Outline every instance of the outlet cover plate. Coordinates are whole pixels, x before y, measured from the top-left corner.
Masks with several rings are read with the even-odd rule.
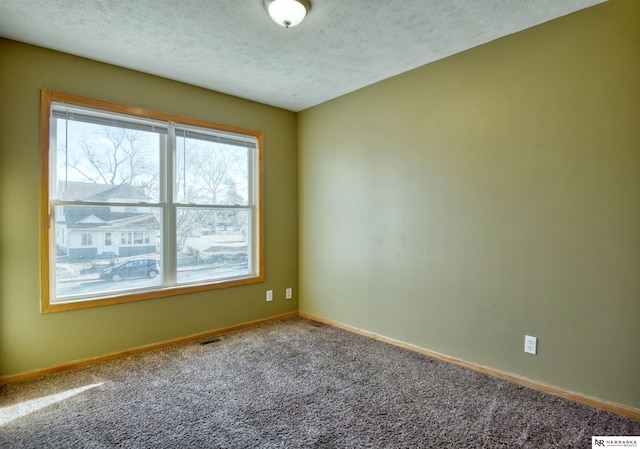
[[[268,302],[273,300],[273,291],[271,290],[267,290],[266,293],[266,301],[268,301]]]
[[[292,288],[286,288],[286,292],[285,295],[286,299],[292,299]]]
[[[525,335],[525,337],[524,352],[535,355],[537,354],[537,338],[532,336]]]

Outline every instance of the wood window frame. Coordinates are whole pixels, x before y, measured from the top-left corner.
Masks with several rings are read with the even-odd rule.
[[[191,293],[252,284],[264,282],[264,136],[263,132],[162,112],[69,94],[41,89],[40,132],[40,229],[41,233],[40,252],[41,313],[50,313],[158,298],[180,295]],[[51,222],[53,215],[51,211],[49,192],[50,180],[50,131],[51,109],[53,102],[60,102],[144,118],[213,129],[220,131],[252,136],[256,138],[256,148],[254,188],[257,189],[254,206],[255,212],[253,227],[253,248],[256,253],[253,260],[255,274],[244,278],[209,282],[193,285],[180,285],[155,288],[147,291],[118,293],[95,299],[85,299],[65,301],[51,301],[51,239],[55,239]]]

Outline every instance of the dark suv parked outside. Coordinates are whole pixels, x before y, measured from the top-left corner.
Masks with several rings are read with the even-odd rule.
[[[132,260],[115,264],[111,267],[104,269],[100,274],[100,278],[117,282],[125,278],[144,277],[155,278],[160,271],[158,260],[150,259],[141,259],[139,260]]]

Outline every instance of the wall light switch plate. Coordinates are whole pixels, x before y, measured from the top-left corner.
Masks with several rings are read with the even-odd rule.
[[[266,301],[268,301],[268,302],[273,300],[273,291],[271,290],[267,290],[266,293]]]
[[[537,338],[532,336],[525,335],[525,337],[524,352],[529,353],[535,355],[537,352]]]

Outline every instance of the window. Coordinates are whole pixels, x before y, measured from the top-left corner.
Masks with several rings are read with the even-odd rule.
[[[151,240],[150,234],[147,232],[131,232],[127,233],[121,233],[121,245],[132,245],[149,244]]]
[[[262,179],[262,133],[182,117],[42,90],[41,142],[43,234],[42,255],[42,311],[49,312],[144,299],[259,282],[263,281]]]

